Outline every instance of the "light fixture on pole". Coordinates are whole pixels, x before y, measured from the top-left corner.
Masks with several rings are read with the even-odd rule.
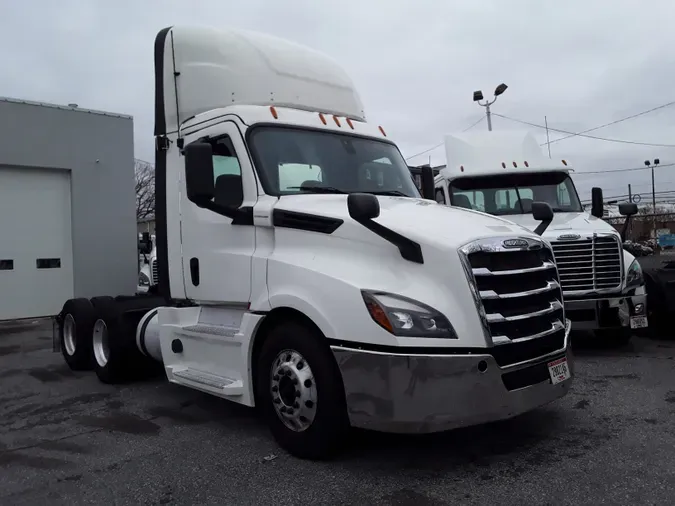
[[[483,103],[480,102],[484,99],[484,97],[481,90],[474,91],[473,96],[473,101],[477,103],[481,106],[485,107],[486,111],[488,130],[492,132],[491,112],[490,107],[497,99],[497,97],[504,93],[508,87],[506,84],[502,83],[495,88],[494,97],[491,101],[487,100]]]

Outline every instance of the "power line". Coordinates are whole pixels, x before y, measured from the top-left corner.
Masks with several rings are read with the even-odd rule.
[[[650,113],[670,106],[675,105],[675,101],[670,102],[642,112],[629,116],[595,127],[576,133],[573,133],[557,139],[551,140],[550,142],[541,144],[542,146],[548,144],[552,144],[566,139],[584,134],[623,122],[632,119],[645,115]]]
[[[636,171],[649,170],[653,167],[635,167],[637,168],[615,169],[610,169],[599,171],[592,171],[574,172],[574,176],[578,176],[592,174],[600,174],[620,172],[627,172]],[[654,168],[666,167],[675,166],[675,163],[664,164],[655,166]]]
[[[429,152],[439,147],[443,146],[444,142],[442,142],[432,147],[418,153],[409,157],[405,158],[406,161],[421,155]],[[465,132],[471,129],[480,123],[485,119],[485,116],[481,115],[481,116],[477,121],[473,123],[461,132]]]
[[[482,116],[475,122],[468,127],[461,131],[464,132],[465,132],[471,129],[480,123],[485,119],[485,116],[480,115]]]
[[[595,136],[579,133],[575,133],[556,128],[548,127],[548,130],[566,134],[588,138],[609,142],[656,147],[675,148],[675,144],[667,144],[649,143],[617,139],[613,139]],[[546,126],[533,123],[492,112],[492,115],[505,119],[519,123],[543,129],[546,129]]]

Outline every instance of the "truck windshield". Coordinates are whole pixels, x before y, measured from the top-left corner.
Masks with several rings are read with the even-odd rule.
[[[419,198],[420,194],[413,181],[407,166],[396,146],[388,142],[332,132],[283,127],[255,127],[248,141],[266,194],[278,196],[293,194],[326,193],[347,193],[362,192],[383,195],[396,195]]]
[[[537,173],[496,175],[473,177],[463,177],[452,180],[449,184],[450,197],[452,205],[469,208],[496,215],[530,214],[532,202],[546,202],[553,208],[554,212],[583,212],[574,184],[567,173],[558,171]]]

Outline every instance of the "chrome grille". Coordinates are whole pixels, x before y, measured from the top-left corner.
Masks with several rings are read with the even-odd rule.
[[[496,345],[491,352],[499,365],[507,365],[540,357],[564,348],[565,336],[565,316],[561,289],[552,251],[544,242],[533,238],[519,238],[515,240],[500,238],[474,242],[462,249],[464,263],[484,326],[486,336],[490,342]],[[513,244],[520,245],[516,249]]]
[[[583,292],[620,288],[622,280],[622,247],[615,236],[601,236],[597,235],[589,238],[552,242],[553,249],[562,287],[564,293]]]
[[[153,259],[151,265],[151,284],[155,286],[158,282],[158,270],[157,259]]]

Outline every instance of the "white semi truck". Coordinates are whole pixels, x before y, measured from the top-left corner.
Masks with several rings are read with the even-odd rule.
[[[339,450],[350,426],[404,433],[432,432],[517,416],[566,395],[572,381],[573,365],[557,270],[549,244],[534,233],[494,216],[439,205],[433,201],[433,174],[423,171],[426,200],[421,198],[403,158],[383,128],[367,123],[359,97],[346,73],[330,59],[307,48],[258,33],[173,26],[158,33],[155,46],[156,233],[159,294],[67,300],[57,320],[63,357],[73,369],[93,368],[102,382],[125,382],[159,363],[170,382],[259,409],[279,444],[295,456],[324,459]],[[547,204],[535,204],[532,211],[544,224],[553,217]]]
[[[590,215],[583,209],[570,174],[572,169],[566,160],[553,160],[546,157],[532,135],[521,131],[467,133],[445,137],[447,165],[435,176],[436,200],[440,203],[471,209],[502,217],[534,231],[539,225],[531,216],[532,201],[546,202],[553,208],[555,217],[543,235],[552,245],[563,291],[567,315],[574,329],[595,331],[623,343],[629,340],[633,331],[647,327],[646,289],[641,267],[632,254],[623,249],[623,236],[603,219],[603,198],[601,188],[592,188],[593,203]],[[628,218],[637,212],[636,204],[620,204],[619,211]]]

